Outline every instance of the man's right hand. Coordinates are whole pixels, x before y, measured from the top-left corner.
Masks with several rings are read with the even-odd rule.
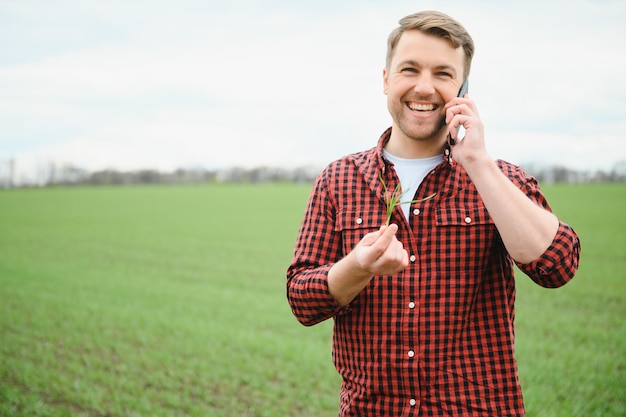
[[[364,271],[368,271],[370,275],[391,275],[401,271],[408,265],[408,254],[403,245],[396,237],[398,226],[394,224],[387,226],[382,226],[379,231],[370,233],[364,236],[351,253],[355,258],[357,263]]]
[[[378,231],[366,234],[349,254],[333,266],[328,273],[328,283],[330,292],[338,303],[342,306],[347,305],[367,285],[374,275],[391,275],[402,271],[409,263],[408,253],[396,236],[398,225],[392,224],[388,226],[382,226]]]

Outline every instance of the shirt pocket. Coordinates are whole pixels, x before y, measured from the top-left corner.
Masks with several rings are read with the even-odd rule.
[[[432,243],[437,247],[433,249],[438,253],[440,271],[446,275],[453,273],[455,277],[468,279],[473,282],[477,277],[476,273],[485,269],[487,260],[491,258],[494,243],[497,236],[497,228],[483,204],[444,206],[436,209],[436,240]]]
[[[337,215],[337,220],[335,224],[335,232],[340,233],[342,238],[342,242],[343,256],[347,255],[366,234],[379,230],[384,223],[383,216],[372,215],[363,210],[355,209],[340,210]]]

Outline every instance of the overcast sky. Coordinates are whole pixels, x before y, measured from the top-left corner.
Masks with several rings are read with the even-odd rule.
[[[490,155],[517,163],[557,164],[577,169],[609,169],[626,156],[626,0],[581,0],[508,2],[483,0],[459,1],[269,0],[261,2],[250,0],[110,0],[104,1],[0,0],[0,161],[15,157],[21,170],[50,161],[74,164],[91,170],[151,168],[171,170],[181,167],[321,166],[345,154],[373,147],[390,120],[381,84],[387,36],[402,16],[419,10],[438,9],[460,20],[473,36],[477,49],[470,78],[470,96],[475,100],[484,123]]]

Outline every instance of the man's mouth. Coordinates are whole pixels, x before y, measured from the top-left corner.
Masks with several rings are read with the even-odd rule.
[[[411,110],[421,112],[428,112],[433,111],[437,108],[437,104],[424,104],[420,103],[408,102],[407,105]]]

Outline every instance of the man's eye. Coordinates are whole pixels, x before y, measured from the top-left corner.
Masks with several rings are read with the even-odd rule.
[[[418,71],[414,68],[407,67],[409,68],[405,68],[401,69],[401,72],[404,73],[415,73]]]

